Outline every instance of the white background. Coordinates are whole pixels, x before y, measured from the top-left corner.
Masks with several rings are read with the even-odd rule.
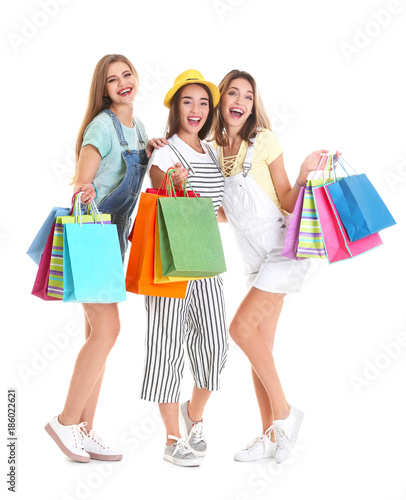
[[[282,1],[250,0],[151,1],[137,2],[24,0],[2,3],[2,206],[0,224],[2,378],[0,427],[2,472],[0,492],[7,495],[6,472],[6,388],[18,389],[18,497],[51,500],[131,498],[186,498],[222,500],[297,499],[404,499],[406,348],[398,343],[405,328],[405,200],[406,188],[405,99],[406,78],[404,63],[406,5],[403,0]],[[62,409],[75,359],[83,339],[83,319],[79,305],[44,302],[30,294],[37,267],[24,253],[52,207],[69,204],[75,139],[86,107],[92,72],[98,60],[107,53],[122,53],[131,60],[139,72],[141,85],[135,110],[151,136],[162,136],[167,114],[162,102],[176,75],[188,68],[197,68],[209,80],[218,83],[231,68],[247,69],[256,79],[276,133],[282,143],[287,172],[293,183],[304,157],[317,148],[339,149],[356,170],[367,173],[399,223],[381,234],[385,245],[355,259],[331,265],[316,262],[301,294],[287,297],[276,337],[275,359],[288,400],[306,413],[294,457],[277,467],[272,461],[249,464],[233,462],[233,453],[261,432],[260,422],[246,358],[232,342],[220,392],[213,395],[205,412],[205,429],[209,450],[200,468],[184,470],[163,461],[164,429],[157,416],[156,406],[138,399],[142,374],[145,315],[143,297],[131,294],[120,307],[122,331],[109,359],[95,424],[104,439],[125,453],[121,464],[75,463],[64,457],[44,431],[42,426]],[[229,270],[224,279],[229,321],[245,292],[241,269],[230,229],[221,227]],[[192,382],[186,366],[182,399],[189,398]]]

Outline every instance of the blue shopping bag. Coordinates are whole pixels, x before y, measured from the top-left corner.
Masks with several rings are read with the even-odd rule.
[[[396,222],[380,196],[365,174],[359,174],[349,176],[341,161],[342,157],[337,160],[348,175],[339,180],[326,186],[330,194],[342,222],[347,232],[350,241],[353,242],[380,231],[397,223]]]
[[[69,215],[71,208],[54,207],[49,214],[45,221],[36,235],[34,239],[26,253],[38,265],[39,265],[50,232],[55,221],[58,216],[62,216]]]
[[[80,214],[77,223],[64,224],[63,259],[64,288],[63,297],[63,302],[100,303],[114,303],[126,300],[125,280],[117,229],[115,224],[106,224],[100,220],[93,224],[82,224]],[[94,205],[96,219],[101,216]]]

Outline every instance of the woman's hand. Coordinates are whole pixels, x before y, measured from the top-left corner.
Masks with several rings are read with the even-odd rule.
[[[159,149],[164,146],[168,144],[168,143],[167,139],[163,138],[153,138],[148,141],[146,148],[146,154],[148,158],[150,158],[154,149]]]
[[[305,158],[305,159],[301,166],[299,175],[297,181],[298,185],[305,185],[308,177],[309,173],[313,171],[316,171],[319,165],[323,155],[325,155],[330,152],[327,150],[319,150],[315,151]],[[337,159],[342,154],[337,151],[336,155]]]
[[[175,187],[178,187],[183,181],[187,179],[189,172],[187,169],[183,168],[182,164],[178,161],[176,164],[169,168],[174,169],[175,167],[176,171],[172,172],[171,173],[171,177]]]
[[[96,198],[96,191],[94,186],[90,183],[81,186],[78,190],[83,193],[81,196],[81,201],[84,205],[88,205],[90,202]]]

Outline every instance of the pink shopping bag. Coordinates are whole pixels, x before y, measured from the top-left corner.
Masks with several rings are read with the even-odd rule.
[[[52,227],[47,240],[39,265],[34,285],[31,293],[36,296],[42,299],[47,301],[56,300],[62,300],[57,298],[47,295],[48,282],[50,269],[50,265],[52,250],[53,236],[54,238],[55,223],[53,223]]]
[[[297,199],[295,207],[290,219],[288,230],[286,235],[281,255],[295,260],[302,260],[305,258],[296,256],[298,246],[299,238],[299,232],[301,220],[305,190],[305,185],[300,190],[299,195]]]
[[[350,241],[327,188],[329,183],[318,186],[313,186],[313,192],[318,216],[320,223],[324,244],[326,251],[328,262],[331,263],[351,258],[366,252],[382,244],[382,241],[378,233],[370,235],[354,242]]]

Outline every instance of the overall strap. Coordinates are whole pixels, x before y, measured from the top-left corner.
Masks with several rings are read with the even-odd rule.
[[[177,149],[176,147],[169,143],[168,144],[168,145],[173,151],[178,158],[185,169],[189,170],[194,174],[195,172],[192,167],[188,163],[186,160]]]
[[[213,162],[217,167],[219,171],[223,174],[223,172],[218,161],[217,155],[215,153],[211,145],[207,143],[202,143],[202,144],[207,151]]]
[[[146,148],[146,144],[144,140],[143,139],[141,132],[137,124],[135,119],[133,117],[133,123],[136,129],[140,145],[141,145],[144,150]]]
[[[118,119],[115,113],[108,109],[103,110],[112,118],[115,129],[121,146],[125,147],[129,151],[128,143],[125,138],[120,121]],[[136,129],[140,144],[145,150],[146,145],[143,139],[138,126],[133,117],[132,121]]]
[[[248,149],[242,166],[243,170],[243,176],[246,177],[248,173],[252,166],[252,162],[255,144],[258,134],[261,129],[258,129],[257,133],[252,143],[248,147]]]

